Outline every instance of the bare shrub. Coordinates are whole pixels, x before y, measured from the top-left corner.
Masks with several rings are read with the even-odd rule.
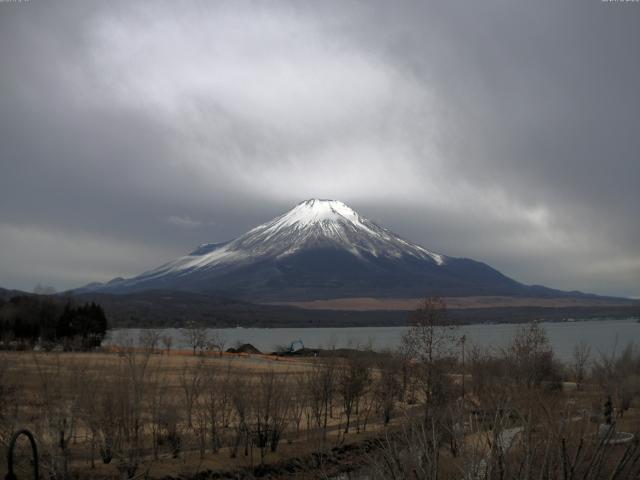
[[[623,417],[624,413],[629,409],[634,398],[640,397],[640,352],[634,344],[629,344],[617,355],[615,351],[610,355],[601,355],[599,359],[594,362],[593,369],[593,376],[606,394],[612,396],[615,402],[618,416]]]
[[[511,344],[504,352],[505,357],[509,364],[508,372],[513,383],[526,388],[539,387],[543,381],[557,383],[560,378],[559,369],[554,357],[554,353],[543,326],[533,322],[525,326],[519,328]]]

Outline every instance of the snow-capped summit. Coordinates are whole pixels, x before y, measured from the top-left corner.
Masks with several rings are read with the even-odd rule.
[[[435,253],[408,241],[362,216],[343,202],[335,200],[312,199],[301,202],[283,214],[228,242],[203,244],[191,253],[133,278],[98,287],[102,291],[125,292],[160,288],[199,291],[223,291],[237,297],[256,299],[323,298],[358,296],[410,296],[423,295],[428,292],[440,294],[504,294],[523,286],[484,264],[467,259],[454,258]]]
[[[445,261],[445,257],[408,242],[361,216],[341,201],[316,199],[310,199],[300,203],[287,212],[266,223],[259,225],[238,238],[223,244],[204,244],[189,255],[179,258],[141,276],[140,280],[146,280],[172,272],[182,272],[225,267],[270,259],[282,259],[304,249],[332,248],[342,250],[364,260],[370,257],[381,257],[398,258],[408,256],[433,262],[441,266]]]
[[[375,256],[389,256],[397,258],[403,255],[412,255],[419,258],[429,258],[439,265],[444,263],[444,256],[430,252],[419,246],[405,241],[396,235],[361,216],[343,202],[334,200],[310,199],[300,203],[286,213],[267,223],[254,228],[245,235],[251,238],[252,243],[265,243],[280,240],[291,242],[283,254],[291,253],[310,242],[330,241],[356,255],[369,254]]]
[[[320,199],[310,199],[300,203],[284,214],[271,221],[252,230],[257,230],[266,226],[271,231],[284,228],[293,227],[299,229],[308,227],[312,225],[324,225],[348,223],[351,227],[376,235],[366,224],[371,223],[341,201]]]
[[[283,226],[297,225],[304,226],[314,223],[319,223],[327,221],[336,221],[340,219],[346,219],[355,225],[360,224],[360,216],[353,210],[341,201],[320,199],[310,199],[300,203],[284,214],[271,222]]]
[[[230,249],[249,250],[258,255],[266,253],[280,257],[291,254],[303,248],[313,246],[330,246],[343,249],[357,256],[383,256],[397,258],[408,255],[424,259],[429,259],[438,264],[444,263],[444,257],[426,250],[418,245],[412,244],[361,216],[355,211],[342,202],[333,200],[310,199],[300,203],[284,214],[271,221],[256,227],[229,244]]]

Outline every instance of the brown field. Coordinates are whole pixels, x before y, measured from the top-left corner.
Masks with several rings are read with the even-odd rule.
[[[621,300],[590,298],[545,298],[523,297],[491,296],[474,296],[470,297],[444,297],[448,308],[453,309],[491,308],[514,307],[551,307],[555,308],[572,307],[590,307],[623,306],[634,304],[632,300],[620,299]],[[356,298],[347,298],[292,302],[269,303],[273,305],[286,305],[313,310],[342,310],[365,311],[408,311],[415,310],[423,299],[419,298],[373,298],[360,297]]]
[[[640,354],[632,351],[587,367],[586,361],[561,365],[556,361],[541,328],[535,325],[523,329],[511,348],[499,354],[480,351],[467,352],[466,363],[449,356],[437,360],[393,354],[377,355],[370,352],[342,352],[343,357],[287,358],[265,355],[207,353],[194,355],[192,351],[168,351],[141,347],[89,353],[0,352],[0,449],[3,453],[12,432],[25,427],[36,433],[43,479],[219,478],[326,479],[354,470],[370,480],[418,478],[457,479],[473,463],[485,459],[506,472],[501,478],[516,478],[520,468],[557,472],[544,478],[560,478],[564,467],[576,469],[576,478],[589,478],[596,468],[608,474],[601,478],[618,478],[610,472],[640,474],[640,444],[605,447],[596,434],[603,419],[603,402],[610,396],[618,432],[640,432],[640,383],[636,380]],[[416,326],[406,345],[419,338],[422,349],[429,337]],[[22,472],[28,470],[24,443],[18,449]],[[494,450],[507,438],[515,438],[512,446]],[[0,456],[0,475],[6,471],[6,456]]]
[[[310,455],[314,452],[365,440],[380,430],[382,422],[372,413],[373,402],[367,402],[367,422],[353,414],[350,434],[344,434],[344,419],[337,400],[332,401],[332,410],[324,428],[318,425],[308,404],[295,406],[296,399],[307,398],[300,390],[304,378],[314,370],[314,359],[294,359],[266,355],[222,354],[193,355],[189,350],[150,354],[141,348],[124,352],[80,353],[0,352],[0,377],[3,386],[15,389],[16,396],[5,391],[0,419],[0,449],[4,449],[10,430],[27,427],[37,435],[45,472],[60,475],[60,437],[66,442],[66,470],[84,478],[127,478],[118,471],[118,454],[126,461],[126,449],[140,449],[140,458],[136,460],[138,472],[150,478],[192,476],[203,470],[227,471],[231,472],[254,468],[262,463],[275,464]],[[269,415],[283,415],[282,436],[276,451],[267,450],[262,459],[255,439],[241,438],[238,454],[233,459],[232,450],[238,436],[238,408],[247,408],[247,424],[259,422]],[[153,454],[153,428],[167,430],[163,412],[154,410],[154,406],[176,413],[170,430],[176,430],[181,438],[179,452],[175,456],[165,441]],[[113,460],[108,464],[102,463],[98,451],[106,430],[100,423],[108,424],[116,416],[123,432]],[[216,395],[214,406],[229,418],[219,422],[219,447],[213,452],[209,435],[212,424],[206,401]],[[126,438],[127,423],[133,418],[141,423],[137,439]],[[280,392],[265,389],[265,378],[273,378]],[[246,404],[240,405],[244,398],[234,398],[235,388],[243,388]],[[0,472],[7,471],[4,453],[0,460]],[[186,417],[186,409],[192,409],[191,427]],[[112,397],[128,397],[124,405]],[[228,396],[228,404],[221,403],[221,395]],[[213,387],[206,382],[215,379],[219,383]],[[298,478],[306,476],[303,466]],[[273,402],[269,407],[262,404],[266,400]]]

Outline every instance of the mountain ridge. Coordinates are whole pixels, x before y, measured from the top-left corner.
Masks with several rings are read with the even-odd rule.
[[[78,292],[86,291],[124,293],[155,289],[165,289],[201,292],[215,291],[231,297],[254,301],[310,300],[355,297],[412,297],[428,295],[453,296],[492,295],[523,296],[574,296],[589,295],[578,292],[565,292],[541,286],[527,286],[503,274],[485,263],[467,258],[452,257],[431,251],[407,240],[367,219],[341,201],[322,199],[311,199],[301,202],[288,211],[228,242],[202,244],[189,254],[129,279],[115,279],[106,284],[81,288]]]

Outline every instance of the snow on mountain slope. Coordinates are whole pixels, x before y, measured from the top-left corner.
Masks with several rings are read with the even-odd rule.
[[[408,242],[361,216],[341,201],[312,199],[302,202],[283,215],[255,228],[231,243],[231,248],[248,251],[258,255],[265,254],[279,257],[290,254],[300,249],[315,243],[331,243],[335,246],[349,251],[356,256],[364,255],[398,257],[408,255],[423,259],[429,259],[438,264],[442,264],[446,260],[443,256],[430,252],[419,246]]]
[[[401,298],[432,294],[456,296],[473,295],[514,295],[531,294],[530,289],[483,263],[468,259],[444,256],[407,241],[362,216],[341,201],[312,199],[300,203],[285,213],[226,243],[203,244],[191,253],[133,278],[82,290],[121,293],[157,289],[203,292],[222,292],[233,297],[254,300],[311,299],[367,296],[376,297],[395,296]]]
[[[280,259],[308,247],[330,247],[342,249],[362,259],[369,257],[381,257],[398,258],[408,256],[442,265],[446,262],[446,257],[429,251],[419,246],[406,241],[389,231],[366,219],[342,202],[333,200],[312,199],[300,203],[286,213],[252,229],[245,234],[227,243],[212,246],[217,248],[211,249],[207,243],[190,254],[141,275],[138,280],[144,280],[159,276],[196,270],[245,264],[250,262],[267,258],[275,258]]]

